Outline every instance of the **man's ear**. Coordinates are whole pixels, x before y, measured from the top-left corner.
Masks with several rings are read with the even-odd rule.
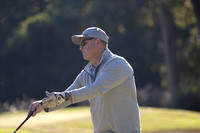
[[[101,40],[98,38],[96,40],[99,47],[101,43]]]

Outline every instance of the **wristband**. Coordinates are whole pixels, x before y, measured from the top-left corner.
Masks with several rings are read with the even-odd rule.
[[[65,92],[65,101],[68,101],[70,96],[68,92]]]

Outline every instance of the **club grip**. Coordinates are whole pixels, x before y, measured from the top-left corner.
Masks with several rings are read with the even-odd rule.
[[[36,106],[33,112],[32,110],[28,115],[26,119],[29,119],[37,109],[36,110]],[[43,105],[43,103],[41,102],[38,104]]]
[[[29,119],[33,114],[36,110],[36,107],[35,110],[30,112],[27,117],[26,119]]]

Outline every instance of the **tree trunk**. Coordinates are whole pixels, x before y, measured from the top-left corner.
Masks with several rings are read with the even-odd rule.
[[[175,47],[174,43],[175,41],[174,36],[175,30],[174,32],[175,27],[174,20],[172,15],[165,5],[163,1],[164,0],[160,0],[159,7],[160,5],[160,12],[159,16],[161,27],[162,37],[163,39],[165,56],[167,68],[167,73],[168,85],[170,92],[171,98],[170,105],[173,107],[175,103],[175,97],[177,93],[178,86],[177,69],[175,53]]]
[[[200,1],[198,0],[191,0],[192,6],[193,4],[194,13],[196,18],[196,22],[198,29],[198,43],[200,46]]]

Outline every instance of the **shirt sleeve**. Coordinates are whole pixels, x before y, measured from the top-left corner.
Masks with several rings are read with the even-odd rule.
[[[107,63],[104,69],[101,73],[97,78],[93,84],[79,88],[80,89],[75,89],[71,91],[72,97],[72,103],[75,103],[91,99],[102,95],[119,85],[121,84],[129,78],[133,76],[133,71],[131,67],[128,63],[128,62],[123,59],[119,58],[117,59],[115,59]]]

